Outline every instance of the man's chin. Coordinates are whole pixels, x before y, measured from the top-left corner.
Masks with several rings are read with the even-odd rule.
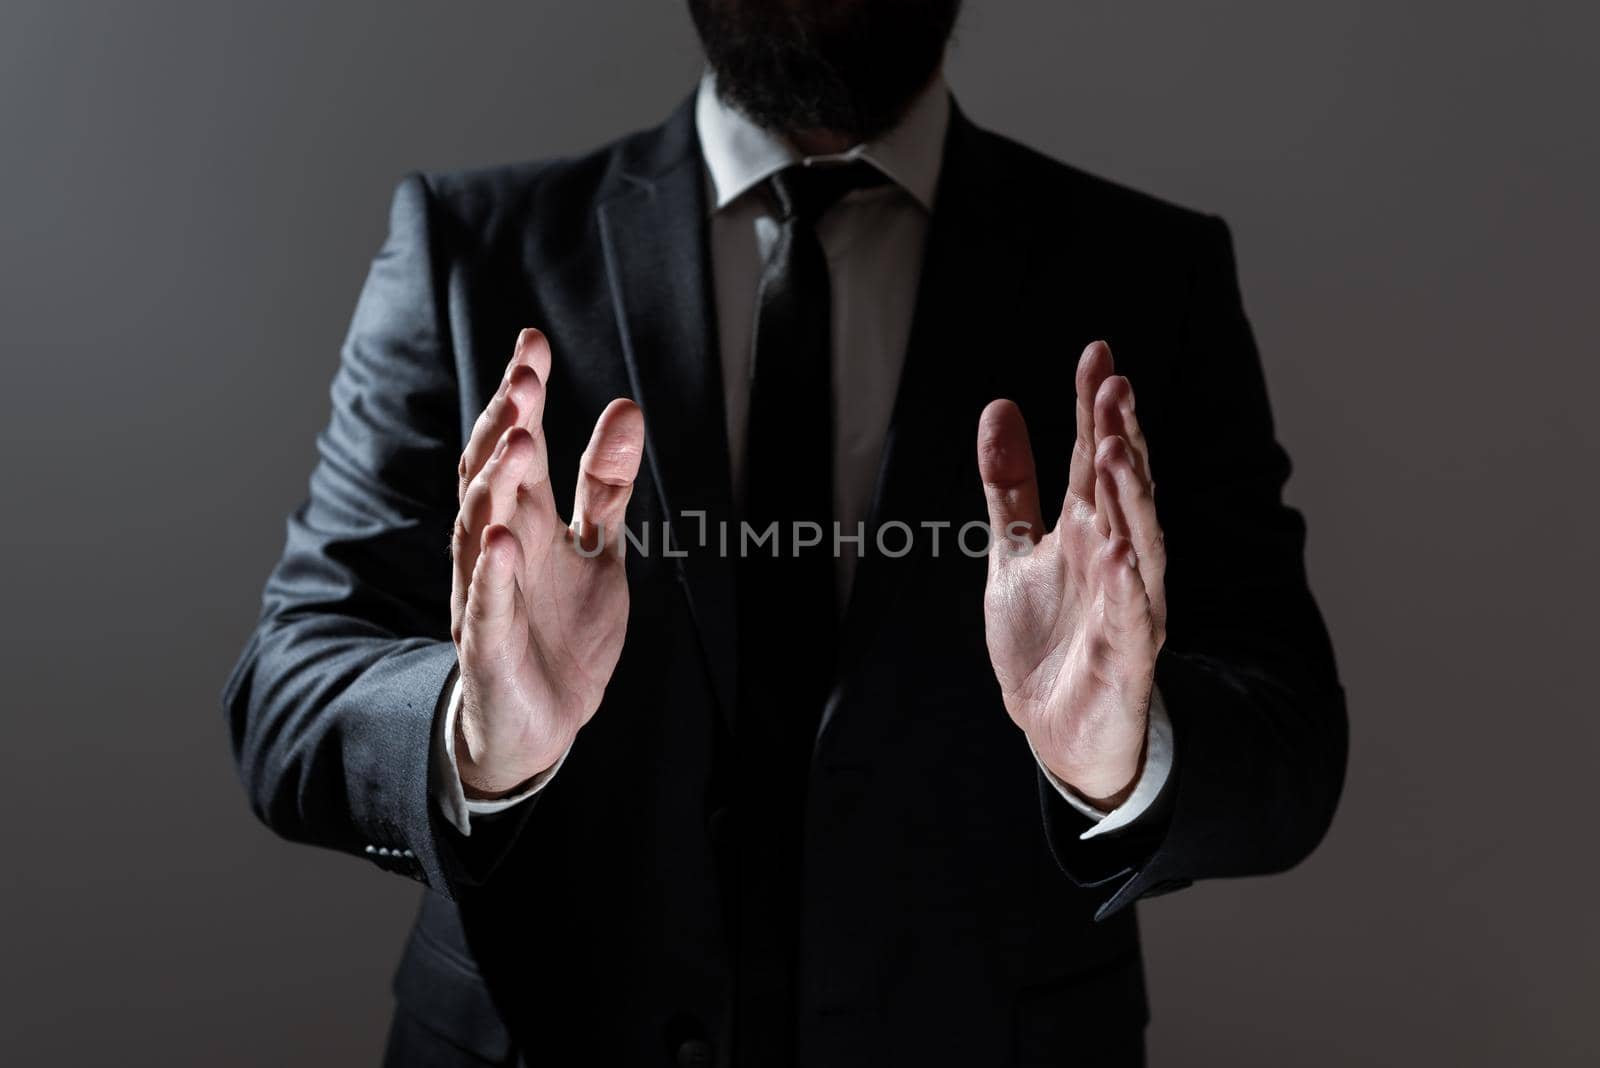
[[[719,96],[760,126],[788,136],[827,132],[849,144],[872,140],[896,126],[941,67],[948,39],[960,7],[960,0],[920,0],[891,3],[874,0],[835,5],[822,14],[803,9],[774,14],[769,6],[749,0],[688,0],[709,64],[716,76]]]

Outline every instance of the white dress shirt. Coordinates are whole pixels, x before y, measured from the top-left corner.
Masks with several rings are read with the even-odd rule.
[[[699,85],[695,119],[706,170],[713,279],[732,479],[736,495],[742,485],[745,435],[749,404],[748,379],[759,278],[781,226],[760,184],[790,164],[865,159],[892,179],[888,184],[851,193],[828,209],[816,225],[829,266],[831,301],[831,367],[834,396],[834,515],[847,533],[866,518],[909,339],[925,243],[938,185],[950,108],[948,90],[940,77],[916,100],[901,123],[883,137],[836,156],[800,157],[790,145],[720,101],[709,73]],[[1040,764],[1048,779],[1075,808],[1097,822],[1082,835],[1087,839],[1129,825],[1149,807],[1169,775],[1173,760],[1170,724],[1157,690],[1152,697],[1144,769],[1129,799],[1107,814],[1096,811]],[[471,802],[464,797],[454,756],[454,725],[461,697],[457,680],[435,733],[436,788],[443,813],[462,834],[470,834],[472,815],[502,811],[536,794],[560,769],[560,761],[512,798]],[[842,551],[835,562],[839,604],[846,604],[857,558]]]

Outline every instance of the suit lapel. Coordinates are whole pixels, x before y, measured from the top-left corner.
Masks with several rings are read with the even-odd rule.
[[[646,420],[646,462],[672,527],[675,561],[685,586],[721,712],[731,722],[734,707],[736,647],[733,562],[715,549],[721,522],[732,520],[729,462],[720,367],[709,287],[708,222],[704,183],[691,106],[684,105],[639,158],[622,161],[624,191],[599,205],[599,225],[611,295],[630,381]],[[650,552],[661,553],[661,530],[653,530]]]

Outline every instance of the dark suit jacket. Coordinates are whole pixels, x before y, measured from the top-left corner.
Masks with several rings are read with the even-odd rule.
[[[870,523],[985,519],[974,441],[978,412],[994,396],[1017,399],[1031,427],[1047,517],[1060,507],[1072,443],[1075,357],[1090,339],[1105,338],[1138,392],[1169,549],[1170,635],[1156,672],[1176,733],[1176,769],[1156,810],[1136,832],[1082,843],[1086,821],[1042,782],[1025,740],[1005,715],[986,653],[981,605],[986,564],[954,551],[863,559],[844,626],[844,668],[816,748],[808,805],[797,1057],[813,1065],[1095,1063],[1136,1047],[1146,1013],[1133,902],[1201,878],[1281,871],[1307,855],[1330,824],[1347,750],[1343,702],[1328,641],[1302,571],[1303,522],[1279,497],[1290,466],[1276,441],[1225,225],[1076,171],[953,116],[913,330]],[[647,461],[628,514],[633,528],[700,510],[714,523],[731,515],[721,384],[709,294],[705,184],[690,106],[664,124],[582,158],[404,180],[344,348],[308,501],[294,513],[259,623],[225,691],[238,764],[256,813],[282,836],[345,851],[427,886],[398,975],[397,1060],[427,1062],[426,1044],[489,1061],[595,1065],[712,1063],[725,1047],[730,977],[717,861],[723,817],[716,758],[736,711],[733,563],[712,553],[629,555],[632,610],[624,652],[602,707],[538,800],[457,835],[430,800],[430,735],[455,659],[447,628],[457,457],[523,326],[543,327],[555,348],[546,424],[557,501],[570,502],[578,459],[597,414],[613,396],[634,396],[647,414]]]

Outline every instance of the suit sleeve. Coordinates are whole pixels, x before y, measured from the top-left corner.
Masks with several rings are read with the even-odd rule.
[[[461,444],[459,394],[442,300],[443,282],[428,188],[421,176],[402,181],[392,203],[389,233],[362,290],[331,390],[332,418],[321,435],[308,498],[289,518],[285,548],[265,587],[261,616],[223,692],[238,769],[254,810],[267,825],[286,838],[352,853],[444,892],[468,874],[430,797],[431,734],[457,660],[449,634],[450,563],[447,546],[456,511],[456,470]]]
[[[1050,846],[1068,877],[1105,895],[1096,917],[1104,919],[1144,896],[1176,889],[1202,878],[1270,873],[1290,868],[1311,853],[1329,827],[1343,783],[1347,746],[1345,706],[1326,629],[1308,587],[1303,558],[1303,519],[1281,499],[1291,465],[1275,437],[1259,356],[1241,303],[1229,231],[1214,217],[1203,222],[1180,349],[1172,368],[1163,427],[1147,427],[1160,514],[1168,550],[1168,636],[1155,672],[1174,730],[1174,767],[1161,796],[1136,832],[1098,843],[1078,840],[1088,823],[1041,780],[1040,794]]]

